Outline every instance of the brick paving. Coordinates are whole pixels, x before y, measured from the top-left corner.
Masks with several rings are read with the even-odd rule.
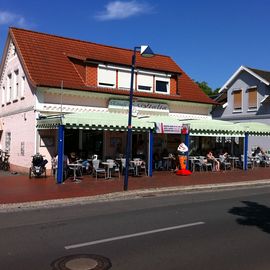
[[[123,176],[119,179],[118,177],[107,180],[100,178],[97,180],[91,176],[84,175],[80,183],[75,183],[68,179],[62,184],[56,184],[54,177],[40,178],[35,178],[29,179],[27,175],[13,175],[8,173],[0,172],[0,183],[1,187],[0,192],[0,204],[15,203],[70,198],[99,195],[122,191],[123,189]],[[189,176],[177,176],[175,173],[166,171],[157,171],[153,173],[153,177],[147,177],[145,176],[137,177],[129,176],[129,190],[136,190],[156,188],[182,186],[190,186],[208,184],[229,183],[238,182],[270,179],[270,168],[259,167],[245,171],[237,169],[218,172],[195,172]]]

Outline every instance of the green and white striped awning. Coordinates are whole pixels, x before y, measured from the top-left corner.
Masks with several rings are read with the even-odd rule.
[[[87,113],[82,113],[66,114],[61,117],[49,117],[42,119],[37,119],[37,129],[55,129],[60,125],[64,125],[68,129],[82,129],[97,130],[120,131],[126,131],[128,122],[128,115],[126,114],[105,112],[91,112]],[[132,120],[132,131],[145,131],[154,130],[155,126],[154,123],[149,123],[133,117]]]
[[[252,136],[269,136],[270,134],[270,125],[258,122],[240,122],[234,124],[239,128],[244,128],[247,133]]]
[[[208,119],[179,120],[170,116],[151,116],[143,118],[132,117],[132,131],[147,131],[152,130],[155,132],[159,123],[170,126],[176,126],[189,125],[189,134],[192,136],[218,136],[222,137],[227,136],[243,137],[247,133],[252,136],[270,136],[270,125],[257,122],[247,122],[235,123],[227,121]],[[110,131],[127,131],[128,116],[127,114],[107,112],[89,112],[85,113],[80,113],[66,114],[61,117],[60,116],[54,117],[49,117],[37,120],[37,129],[56,129],[59,125],[63,125],[67,128],[72,129],[107,130]]]

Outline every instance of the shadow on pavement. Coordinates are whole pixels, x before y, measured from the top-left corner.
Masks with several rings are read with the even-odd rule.
[[[243,218],[237,218],[236,221],[241,225],[257,226],[259,228],[263,231],[267,233],[270,233],[270,208],[264,205],[259,204],[255,202],[247,201],[241,201],[247,206],[239,207],[234,207],[229,210],[228,213],[235,215],[241,216]]]
[[[13,171],[8,171],[0,170],[0,176],[12,176],[19,175],[17,176],[22,175],[20,173]]]

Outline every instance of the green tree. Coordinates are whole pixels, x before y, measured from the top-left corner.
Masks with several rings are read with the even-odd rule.
[[[211,96],[218,94],[218,92],[220,88],[217,88],[214,90],[209,86],[207,82],[203,81],[202,82],[196,81],[196,84],[203,90],[206,95]]]
[[[218,94],[219,89],[220,91],[220,86],[219,88],[216,88],[212,93],[212,95],[214,95]]]
[[[208,96],[213,95],[213,93],[212,89],[208,84],[207,82],[203,81],[202,82],[196,81],[197,85],[204,91],[204,93],[208,95]]]

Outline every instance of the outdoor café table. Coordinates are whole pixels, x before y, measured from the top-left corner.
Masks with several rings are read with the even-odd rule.
[[[75,182],[80,182],[81,180],[76,177],[76,172],[78,168],[82,168],[82,164],[78,163],[71,163],[67,165],[69,166],[67,167],[71,167],[69,168],[73,169],[73,177],[72,181]]]
[[[135,171],[134,172],[135,175],[133,176],[139,176],[139,168],[142,164],[142,160],[131,160],[130,163],[132,163],[134,166]]]
[[[236,161],[237,161],[240,159],[237,157],[230,156],[229,159],[230,160],[231,160],[232,165],[232,169],[236,168],[235,167]]]
[[[111,175],[110,164],[113,164],[110,162],[102,162],[102,164],[106,166],[107,171],[107,175],[106,179],[108,179],[112,178]]]

